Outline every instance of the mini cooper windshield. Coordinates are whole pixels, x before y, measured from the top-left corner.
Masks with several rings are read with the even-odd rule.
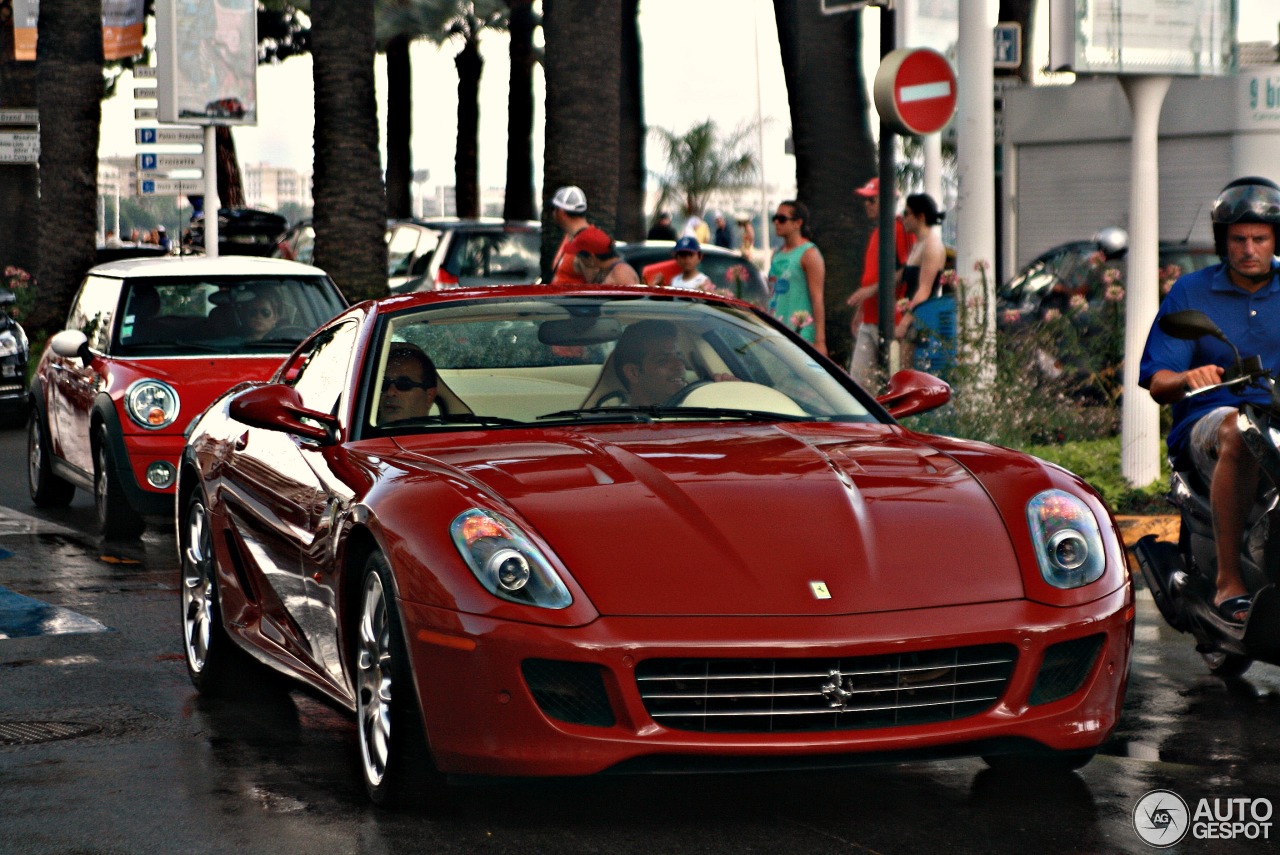
[[[121,292],[122,313],[112,345],[112,353],[151,356],[183,356],[205,354],[287,352],[342,308],[335,286],[322,276],[192,276],[129,278]]]
[[[498,426],[684,420],[877,421],[851,381],[829,372],[812,354],[750,309],[696,298],[616,296],[551,296],[447,303],[391,314],[380,326],[368,364],[366,426],[375,432]]]

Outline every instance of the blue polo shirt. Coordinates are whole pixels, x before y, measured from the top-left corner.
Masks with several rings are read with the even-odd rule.
[[[1273,275],[1270,282],[1252,294],[1232,284],[1222,263],[1180,277],[1160,306],[1145,345],[1140,366],[1139,385],[1148,389],[1153,376],[1160,370],[1180,372],[1203,365],[1214,364],[1227,368],[1234,364],[1234,353],[1225,343],[1207,336],[1194,341],[1176,339],[1159,330],[1158,319],[1167,314],[1186,309],[1197,309],[1207,314],[1236,346],[1242,356],[1260,355],[1264,366],[1280,377],[1280,278],[1275,275],[1280,269],[1273,260]],[[1242,395],[1226,388],[1198,396],[1173,405],[1173,424],[1167,439],[1169,453],[1176,456],[1185,451],[1192,426],[1204,414],[1220,406],[1238,407],[1245,399],[1265,405],[1270,401],[1269,392],[1253,384]]]

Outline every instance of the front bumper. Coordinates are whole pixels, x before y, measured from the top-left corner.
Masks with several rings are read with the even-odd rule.
[[[717,769],[735,761],[786,769],[919,756],[984,753],[1013,745],[1063,752],[1094,750],[1106,740],[1118,721],[1127,680],[1133,632],[1132,589],[1126,586],[1083,607],[1059,608],[1017,601],[902,612],[832,617],[688,618],[606,618],[576,629],[517,624],[400,602],[421,707],[433,755],[441,771],[457,774],[538,776],[583,775],[637,768]],[[795,732],[705,732],[669,726],[653,716],[637,684],[637,667],[656,659],[779,660],[840,659],[988,645],[1016,651],[1016,659],[997,699],[977,711],[950,720]],[[598,676],[597,708],[578,714],[576,697],[564,705],[530,689],[528,662],[564,662]],[[1046,651],[1093,637],[1097,639],[1074,687],[1057,694],[1043,691]]]
[[[119,468],[118,474],[121,486],[126,494],[129,505],[140,514],[173,516],[177,466],[186,440],[181,434],[131,434],[121,438],[117,433],[113,435],[120,444],[114,457]],[[147,470],[154,463],[167,463],[174,476],[164,488],[158,488],[147,482]]]

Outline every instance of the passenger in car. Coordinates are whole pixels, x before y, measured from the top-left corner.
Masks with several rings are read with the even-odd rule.
[[[255,292],[251,300],[239,307],[240,323],[247,340],[258,341],[267,338],[280,321],[282,313],[280,297],[272,290],[260,290]]]
[[[396,342],[392,347],[381,383],[381,394],[378,407],[378,424],[428,416],[437,396],[437,373],[433,362],[427,354],[417,346],[407,342]]]

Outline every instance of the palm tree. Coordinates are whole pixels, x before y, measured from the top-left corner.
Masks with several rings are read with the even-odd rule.
[[[6,164],[0,174],[0,270],[13,265],[31,273],[36,270],[39,215],[39,175],[37,163],[24,164]],[[38,109],[36,63],[1,58],[13,56],[13,26],[0,26],[0,107],[8,109]]]
[[[533,219],[536,215],[533,154],[534,109],[533,70],[538,60],[533,38],[539,20],[533,9],[533,0],[505,0],[508,9],[510,42],[510,77],[508,99],[508,124],[506,182],[503,217],[508,220]]]
[[[478,165],[479,85],[484,63],[479,50],[479,38],[485,30],[506,30],[507,24],[505,4],[500,0],[411,0],[406,4],[398,2],[383,3],[384,14],[379,19],[379,35],[389,40],[396,35],[423,36],[440,45],[458,38],[463,45],[454,60],[458,73],[458,122],[455,173],[457,212],[462,217],[480,216]]]
[[[374,73],[375,30],[373,5],[339,0],[312,0],[311,38],[315,100],[315,125],[313,194],[315,202],[315,263],[329,272],[352,302],[386,294],[385,196],[381,176]]]
[[[561,237],[551,218],[550,199],[558,187],[573,184],[585,190],[591,219],[609,229],[616,221],[619,191],[620,115],[620,88],[600,83],[621,79],[621,62],[618,47],[622,24],[621,4],[588,0],[544,0],[546,103],[543,198],[543,275],[549,278],[551,263]]]
[[[42,295],[29,319],[36,333],[49,333],[59,327],[79,281],[95,260],[97,177],[97,155],[103,86],[103,58],[100,2],[81,0],[45,0],[40,4],[37,71],[41,145],[39,164],[41,179],[37,274]]]
[[[747,145],[747,137],[754,132],[754,126],[743,126],[722,138],[713,119],[691,126],[683,135],[667,129],[654,127],[650,130],[661,142],[667,162],[666,172],[654,173],[660,188],[658,208],[667,207],[673,200],[678,201],[685,214],[702,216],[709,206],[713,194],[721,191],[742,189],[750,186],[759,171],[756,155]]]
[[[860,279],[864,251],[871,228],[860,206],[853,204],[852,190],[877,173],[877,160],[869,123],[869,109],[861,66],[862,12],[823,16],[817,3],[806,0],[773,0],[782,62],[787,87],[796,160],[798,198],[809,207],[818,244],[825,257],[827,269],[825,296],[828,351],[837,362],[847,359],[850,313],[845,301]]]
[[[645,202],[646,167],[645,162],[645,133],[642,76],[642,53],[637,20],[639,0],[622,0],[620,52],[621,56],[619,181],[616,222],[616,236],[626,240],[641,240],[646,234]]]

